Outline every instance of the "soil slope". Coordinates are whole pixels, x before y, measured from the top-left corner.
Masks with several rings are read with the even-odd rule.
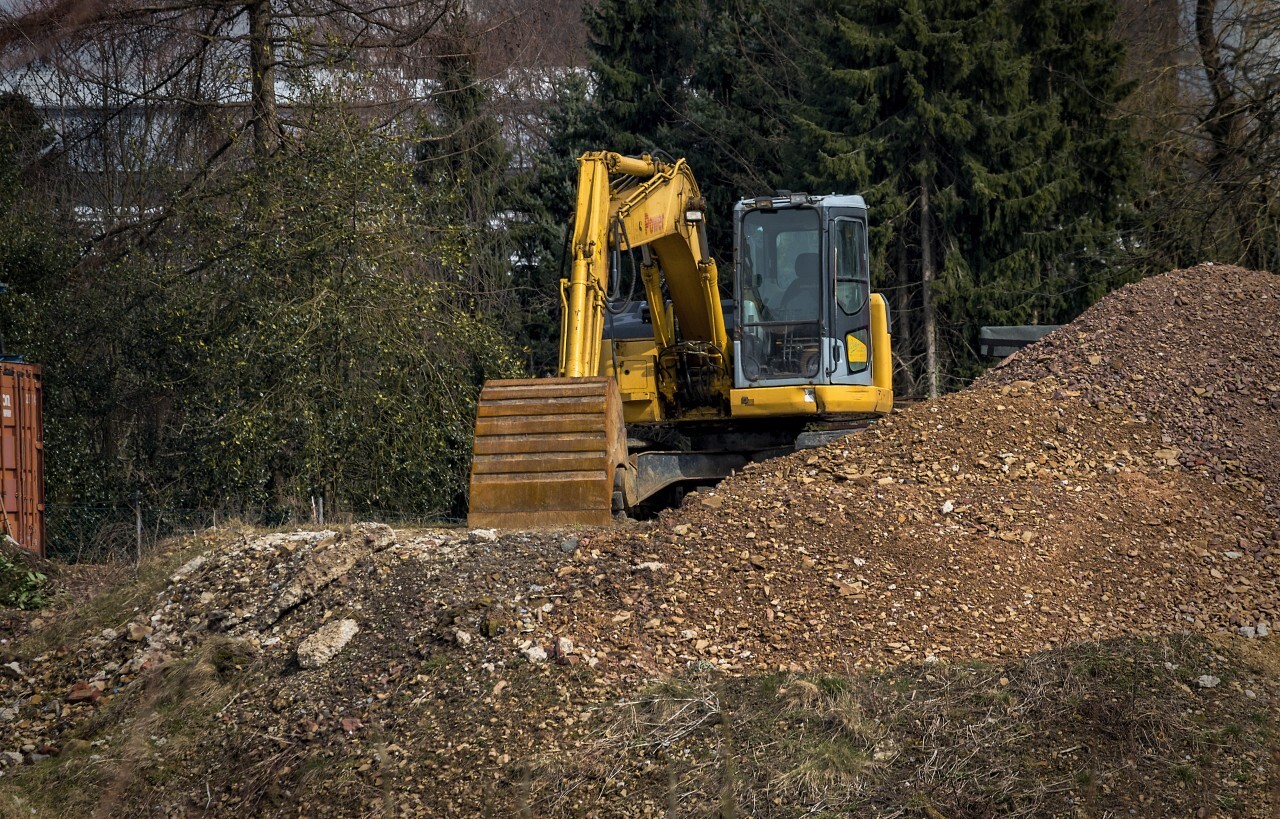
[[[394,531],[374,523],[316,532],[208,532],[177,543],[115,589],[31,620],[8,614],[0,643],[0,815],[779,815],[844,811],[856,815],[1273,815],[1280,805],[1280,747],[1275,716],[1280,677],[1272,628],[1280,611],[1277,437],[1280,421],[1280,279],[1270,274],[1204,265],[1128,286],[960,393],[906,409],[832,445],[754,466],[648,523],[595,532]]]

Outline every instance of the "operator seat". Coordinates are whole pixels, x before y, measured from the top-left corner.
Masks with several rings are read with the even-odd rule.
[[[782,299],[783,315],[781,319],[787,321],[811,321],[816,323],[819,319],[819,296],[821,288],[819,254],[811,252],[798,254],[795,260],[796,279],[789,285]]]

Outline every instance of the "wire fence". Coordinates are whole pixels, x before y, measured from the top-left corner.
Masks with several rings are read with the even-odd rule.
[[[375,521],[402,528],[454,527],[462,524],[462,520],[448,515],[375,509],[356,513],[344,511],[326,514],[322,505],[314,505],[308,514],[253,509],[230,512],[224,510],[157,507],[139,502],[105,506],[46,504],[46,557],[67,562],[136,562],[155,551],[158,545],[170,538],[197,533],[211,527],[252,525],[266,527],[341,525],[362,521]]]

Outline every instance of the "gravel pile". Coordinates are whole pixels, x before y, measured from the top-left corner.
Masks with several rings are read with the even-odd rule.
[[[66,798],[96,815],[129,815],[137,804],[171,815],[351,814],[478,815],[502,792],[518,807],[537,800],[532,760],[553,758],[600,731],[601,703],[628,697],[656,675],[848,670],[977,658],[1006,659],[1089,640],[1186,630],[1266,639],[1280,618],[1280,537],[1276,502],[1280,476],[1280,278],[1231,268],[1204,266],[1156,277],[1124,289],[960,393],[908,408],[831,445],[751,467],[648,523],[592,533],[391,530],[375,523],[322,532],[204,535],[161,575],[109,606],[59,613],[19,642],[0,637],[0,777],[17,777],[31,765],[61,755],[87,786]],[[1271,709],[1271,694],[1259,689],[1248,700]]]
[[[1266,495],[1273,520],[1280,515],[1275,496],[1280,487],[1280,344],[1280,283],[1275,275],[1220,265],[1207,264],[1147,279],[1113,293],[1068,326],[1012,356],[977,382],[978,389],[1053,376],[1067,389],[1079,391],[1082,403],[1155,423],[1178,450],[1177,462],[1221,484]]]
[[[584,645],[603,643],[644,658],[655,672],[701,663],[730,671],[876,665],[904,660],[1008,656],[1085,639],[1186,629],[1266,635],[1280,613],[1277,516],[1274,503],[1280,448],[1280,278],[1231,268],[1204,266],[1149,279],[1124,289],[962,393],[912,407],[834,444],[749,468],[708,493],[696,493],[643,536],[606,535],[591,577],[606,577],[556,624]]]

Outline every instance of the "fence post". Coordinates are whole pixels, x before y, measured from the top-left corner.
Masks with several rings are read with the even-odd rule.
[[[143,521],[141,505],[141,493],[136,491],[133,496],[134,503],[136,531],[136,566],[140,566],[142,558],[143,528]]]

